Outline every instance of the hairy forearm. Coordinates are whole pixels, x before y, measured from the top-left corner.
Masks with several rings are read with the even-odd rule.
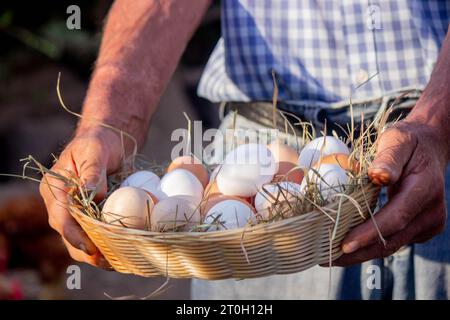
[[[80,122],[77,131],[81,132],[93,126],[99,121],[115,127],[128,133],[135,137],[140,146],[144,140],[149,121],[187,43],[201,19],[209,4],[209,0],[184,1],[180,0],[136,0],[132,1],[116,0],[109,13],[97,62],[91,80],[83,108],[83,118]],[[88,119],[96,119],[95,122]]]
[[[421,97],[409,116],[407,120],[425,124],[435,129],[439,135],[442,143],[441,144],[444,148],[443,153],[446,153],[446,161],[450,161],[450,28],[444,41],[440,52],[439,57],[432,74],[430,80]]]

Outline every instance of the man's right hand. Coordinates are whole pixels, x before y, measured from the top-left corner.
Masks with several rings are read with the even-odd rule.
[[[188,42],[211,2],[210,0],[187,1],[167,0],[163,1],[137,0],[130,7],[130,1],[116,0],[109,11],[99,54],[83,107],[83,119],[95,119],[119,129],[125,130],[135,138],[138,146],[143,144],[151,115],[155,111],[158,101],[168,82]],[[106,175],[118,169],[122,158],[122,142],[119,135],[108,129],[98,127],[82,131],[80,126],[76,135],[63,152],[52,170],[64,175],[69,171],[73,172],[85,182],[86,186],[94,189],[98,184],[98,199],[106,193]],[[50,225],[62,235],[71,256],[77,260],[104,267],[106,262],[90,239],[72,218],[66,207],[68,187],[62,182],[48,175],[41,184],[40,190],[47,207]],[[129,144],[127,152],[131,149]],[[47,185],[45,180],[52,185]]]
[[[72,173],[80,178],[86,188],[96,190],[96,200],[100,200],[105,196],[107,187],[106,177],[108,173],[113,172],[120,167],[122,156],[122,143],[118,134],[109,129],[98,127],[88,129],[79,130],[74,138],[67,146],[51,170],[66,177]],[[40,185],[40,192],[47,208],[50,226],[58,232],[62,237],[71,257],[76,260],[107,269],[110,268],[109,264],[86,234],[72,217],[67,209],[67,193],[70,189],[60,180],[46,173]]]

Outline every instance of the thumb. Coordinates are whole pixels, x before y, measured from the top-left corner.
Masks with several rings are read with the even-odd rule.
[[[396,183],[399,179],[403,171],[403,169],[410,159],[417,144],[417,138],[410,132],[397,127],[392,127],[383,133],[380,137],[378,143],[376,156],[368,171],[369,177],[372,181],[374,183],[378,185],[391,185]]]
[[[103,159],[97,158],[93,158],[86,161],[81,164],[79,174],[84,187],[88,190],[95,192],[94,200],[101,200],[105,197],[107,190],[107,184],[106,163]]]

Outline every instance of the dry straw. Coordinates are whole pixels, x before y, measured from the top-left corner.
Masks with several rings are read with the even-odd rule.
[[[87,190],[77,176],[71,172],[61,175],[46,168],[31,156],[25,159],[23,178],[40,181],[28,175],[29,170],[61,180],[69,187],[68,202],[59,203],[66,207],[116,271],[149,277],[154,276],[164,276],[169,278],[234,279],[263,277],[271,275],[296,273],[316,265],[330,263],[341,255],[341,242],[350,229],[372,217],[380,189],[368,181],[367,171],[375,155],[377,138],[380,132],[385,126],[387,114],[383,118],[365,126],[363,120],[357,138],[353,126],[345,140],[352,145],[350,160],[359,162],[359,172],[350,174],[350,183],[342,187],[345,192],[336,193],[332,201],[325,201],[312,184],[305,196],[296,195],[288,201],[284,190],[279,189],[283,197],[275,201],[271,209],[271,218],[264,221],[258,218],[258,223],[238,229],[219,231],[207,231],[210,225],[202,225],[192,228],[190,232],[154,232],[146,230],[136,230],[103,222],[101,208],[103,203],[94,203],[95,191]],[[124,156],[124,170],[110,177],[108,195],[116,189],[124,177],[135,170],[145,168],[162,174],[166,166],[156,165],[152,166],[134,152],[131,156]],[[293,124],[302,128],[300,140],[305,144],[315,136],[308,129],[311,125],[298,119],[298,123]],[[285,116],[293,116],[274,108],[274,120],[277,113],[286,121],[286,130],[296,134],[293,125],[287,121]],[[120,133],[123,138],[135,139],[128,134],[104,124],[99,124]],[[83,117],[71,111],[65,106],[60,94],[58,77],[58,96],[65,110],[79,117]],[[209,199],[207,192],[200,207]],[[43,183],[48,183],[48,179],[44,178]],[[384,240],[379,232],[380,239]]]

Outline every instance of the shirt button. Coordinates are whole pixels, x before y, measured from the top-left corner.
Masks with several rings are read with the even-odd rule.
[[[360,85],[367,81],[368,81],[369,77],[368,72],[366,70],[362,69],[360,69],[357,73],[355,77],[355,79],[356,85]]]

